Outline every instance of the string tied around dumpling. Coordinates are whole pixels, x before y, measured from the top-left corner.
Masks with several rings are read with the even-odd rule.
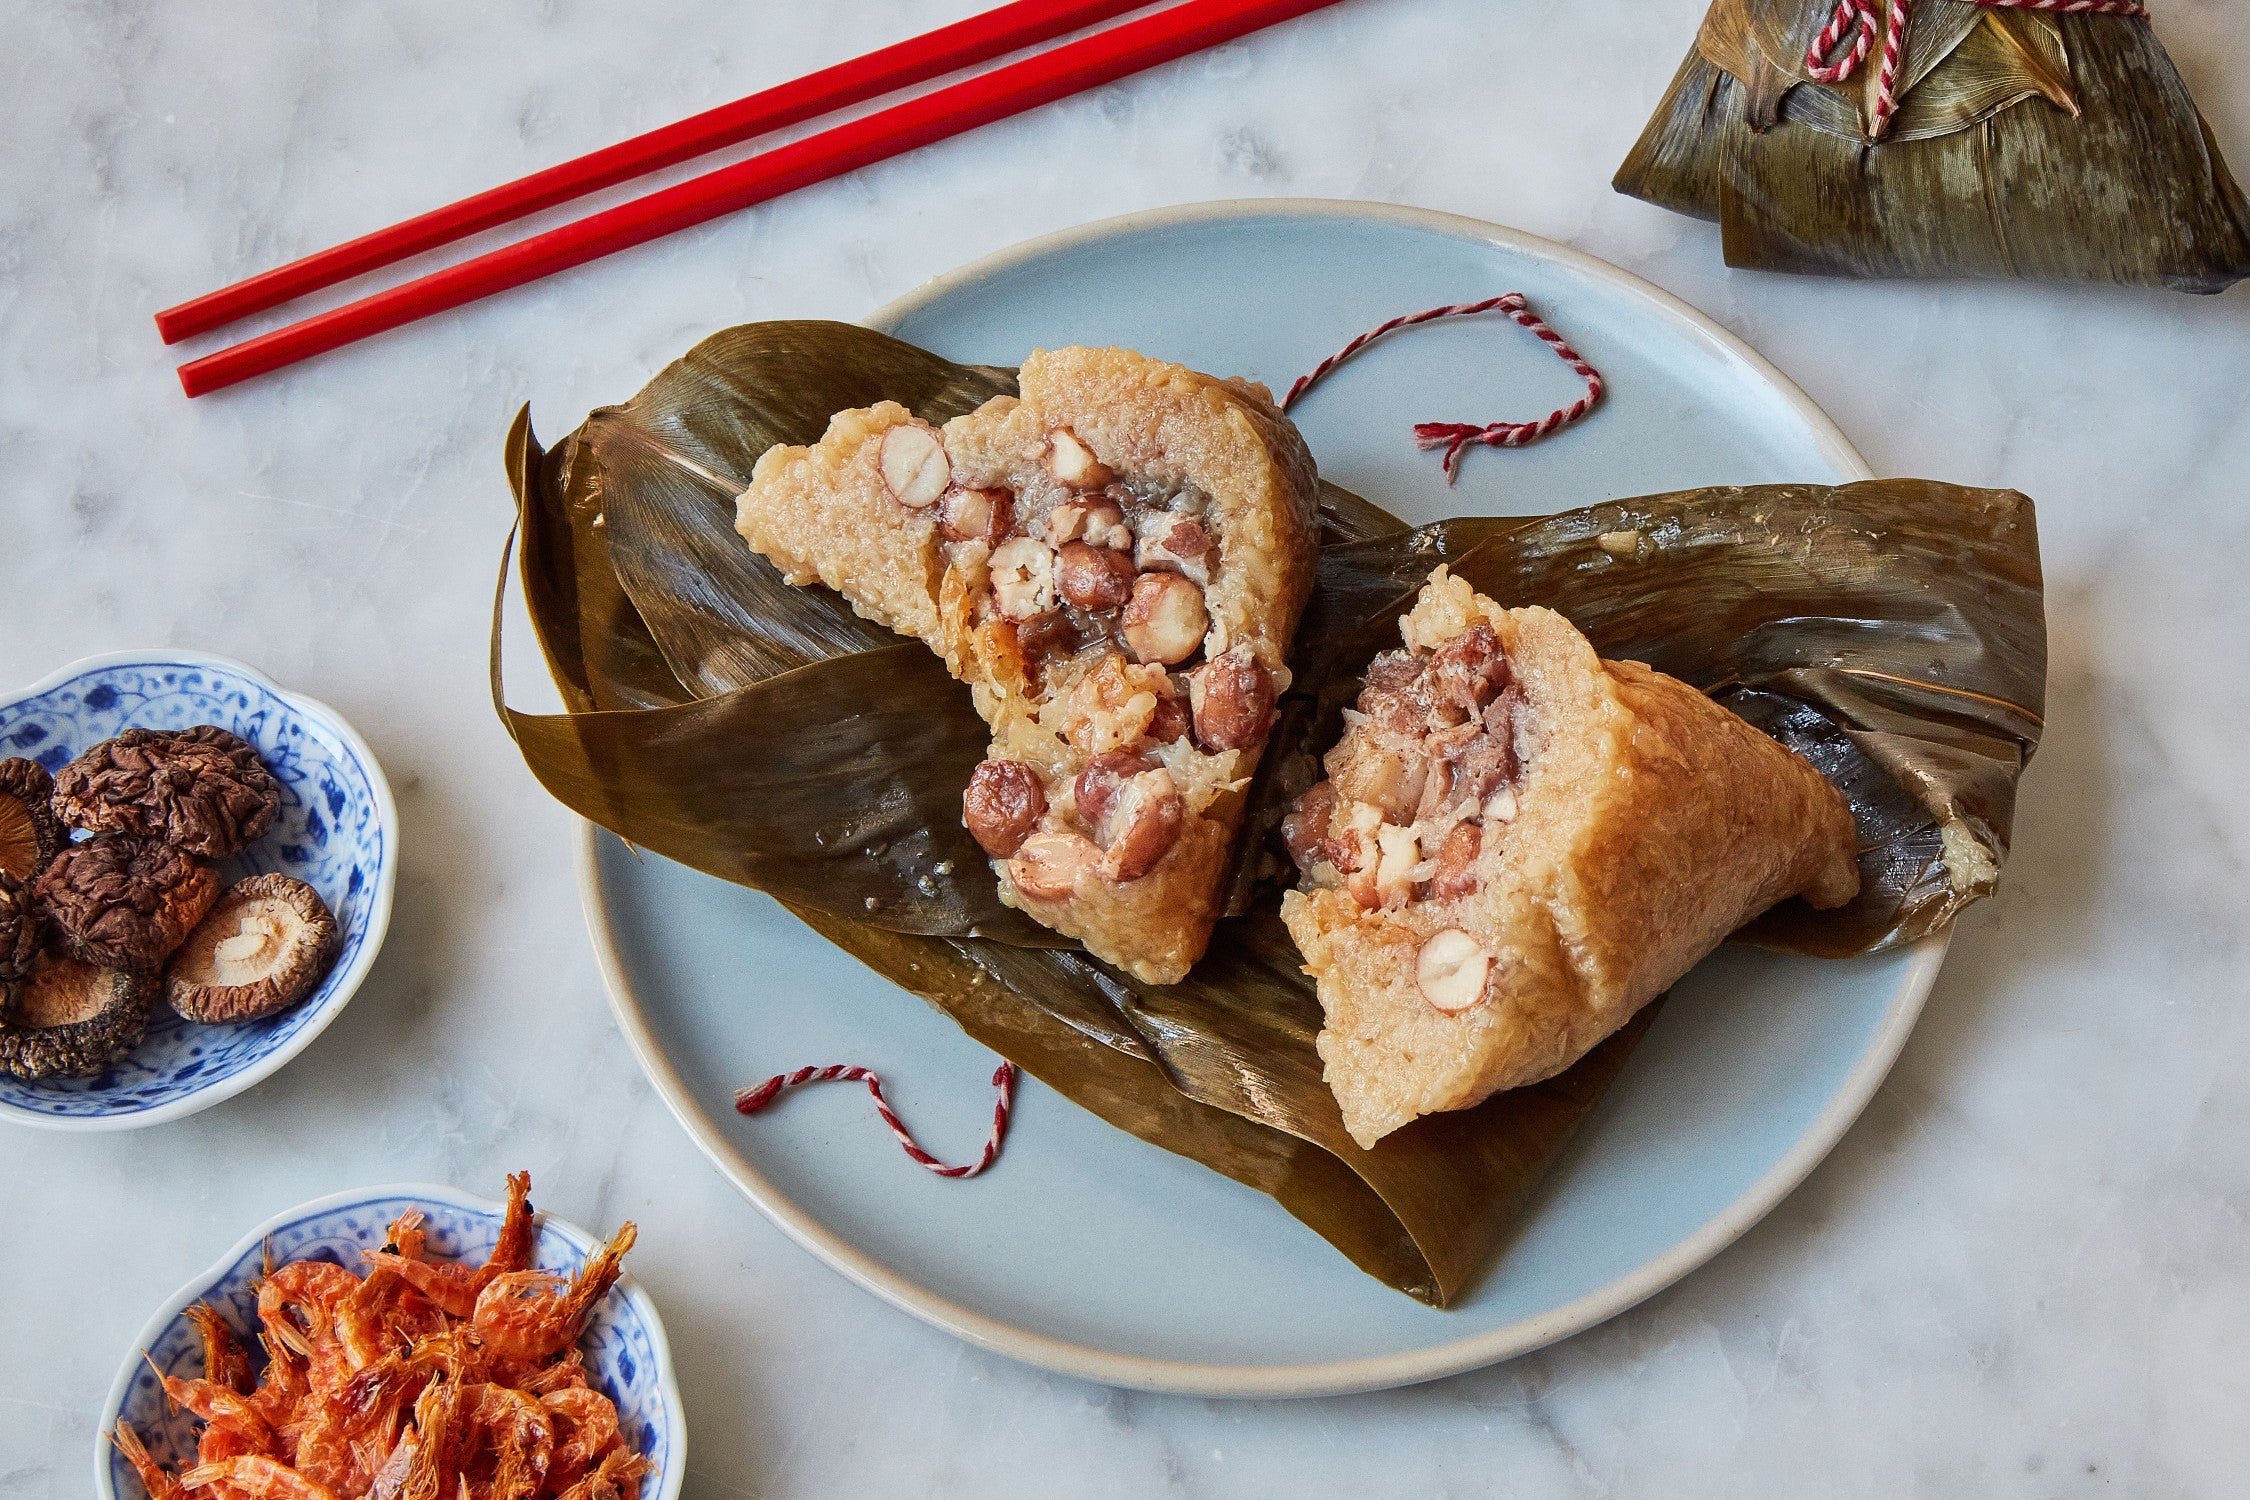
[[[886,1099],[881,1078],[871,1069],[847,1065],[807,1067],[776,1075],[755,1086],[738,1091],[734,1100],[737,1112],[747,1116],[761,1111],[786,1091],[807,1084],[842,1081],[865,1083],[880,1117],[909,1157],[941,1178],[964,1179],[977,1176],[993,1164],[1003,1146],[1012,1111],[1012,1099],[1018,1071],[1014,1062],[1003,1061],[991,1076],[996,1095],[991,1133],[979,1157],[973,1163],[948,1165],[922,1148]]]
[[[1899,107],[1897,84],[1911,28],[1911,0],[1893,0],[1886,21],[1878,18],[1876,0],[1838,0],[1836,11],[1809,48],[1803,63],[1812,79],[1825,84],[1841,84],[1856,75],[1874,49],[1878,31],[1882,32],[1882,54],[1877,81],[1877,94],[1868,127],[1871,140],[1883,140]],[[2150,12],[2137,0],[1967,0],[1972,4],[1991,9],[2022,9],[2064,14],[2107,15],[2146,20]]]
[[[1420,448],[1445,450],[1443,465],[1449,483],[1456,481],[1462,456],[1470,446],[1520,447],[1544,438],[1586,416],[1603,398],[1606,388],[1602,375],[1532,309],[1522,293],[1509,293],[1476,302],[1443,306],[1393,318],[1355,338],[1294,383],[1280,404],[1284,413],[1334,369],[1377,340],[1397,330],[1446,318],[1500,312],[1542,341],[1586,383],[1586,393],[1576,401],[1532,422],[1503,422],[1484,424],[1428,422],[1414,424],[1414,433]]]

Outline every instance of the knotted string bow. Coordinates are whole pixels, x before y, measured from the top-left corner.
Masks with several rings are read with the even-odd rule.
[[[1873,50],[1879,29],[1882,33],[1882,55],[1877,82],[1877,96],[1869,126],[1870,139],[1883,140],[1898,107],[1896,86],[1911,26],[1911,0],[1892,0],[1886,23],[1877,17],[1877,0],[1838,0],[1836,12],[1809,48],[1804,63],[1811,77],[1825,84],[1839,84],[1855,76]],[[2146,19],[2150,12],[2137,0],[1967,0],[1972,4],[1995,9],[2027,9],[2060,13],[2110,15]]]

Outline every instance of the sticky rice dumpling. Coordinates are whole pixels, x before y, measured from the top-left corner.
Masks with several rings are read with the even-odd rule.
[[[1680,72],[1614,182],[1619,191],[1720,225],[1729,266],[1858,277],[2016,277],[2152,285],[2210,294],[2250,275],[2250,207],[2148,19],[2140,15],[2063,13],[1958,0],[1850,0],[1840,14],[1835,0],[1715,0]],[[1886,42],[1903,40],[1897,67],[1885,67]],[[1865,26],[1823,31],[1857,14]]]
[[[1148,982],[1176,983],[1205,950],[1249,787],[1289,674],[1284,656],[1311,588],[1316,554],[1314,466],[1301,438],[1259,385],[1218,379],[1120,349],[1068,348],[1034,353],[1020,369],[1020,397],[998,397],[938,429],[893,402],[835,415],[818,444],[768,450],[739,501],[737,531],[793,584],[826,584],[867,617],[927,643],[969,687],[993,740],[964,793],[964,821],[993,861],[1004,901]]]
[[[1684,683],[1634,662],[1605,662],[1565,617],[1545,608],[1504,609],[1438,568],[1401,624],[1405,648],[1378,655],[1320,781],[1299,799],[1283,830],[1304,881],[1285,896],[1281,914],[1315,981],[1325,1024],[1316,1044],[1348,1131],[1363,1148],[1425,1113],[1468,1108],[1495,1093],[1561,1074],[1744,923],[1791,895],[1831,909],[1858,891],[1855,824],[1842,794],[1802,759]]]

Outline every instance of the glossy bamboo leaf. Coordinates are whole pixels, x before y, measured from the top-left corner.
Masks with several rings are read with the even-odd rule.
[[[2033,506],[2020,494],[1887,479],[1846,486],[1759,486],[1626,500],[1536,521],[1458,520],[1323,553],[1322,597],[1340,604],[1314,617],[1298,648],[1326,708],[1315,742],[1327,743],[1359,662],[1396,643],[1395,621],[1409,593],[1439,560],[1500,601],[1549,606],[1569,617],[1605,657],[1639,660],[1697,686],[1805,755],[1846,792],[1860,826],[1863,891],[1849,907],[1824,914],[1794,902],[1777,909],[1747,934],[1762,942],[1831,957],[1897,945],[1942,928],[1964,905],[1991,892],[2008,849],[2017,781],[2041,738],[2045,676],[2043,590]],[[1355,631],[1352,602],[1378,600]]]
[[[1755,65],[1771,67],[1800,82],[1813,82],[1807,54],[1835,12],[1834,4],[1809,4],[1802,0],[1716,0],[1698,39],[1708,57],[1733,71],[1735,62],[1750,63],[1753,49],[1760,57]],[[1939,69],[1989,12],[1964,0],[1916,0],[1905,57],[1895,87],[1899,98],[1904,99]],[[1838,90],[1856,97],[1868,95],[1876,70],[1869,64]],[[1878,48],[1888,25],[1890,0],[1876,0]]]
[[[1943,66],[1902,96],[1884,144],[1899,147],[1968,129],[2028,101],[2038,100],[2076,116],[2080,111],[2059,29],[2051,17],[2024,12],[1987,11],[1944,60]],[[1792,122],[1863,144],[1867,103],[1851,91],[1810,83],[1790,96],[1785,116]]]
[[[574,489],[566,475],[574,458],[583,459],[586,453],[573,439],[549,454],[540,450],[526,408],[517,415],[508,437],[507,459],[510,479],[518,497],[525,581],[531,614],[555,682],[571,711],[658,707],[686,702],[693,696],[679,682],[618,579],[606,545],[597,507],[582,499],[575,505],[564,497]]]
[[[1810,5],[1801,0],[1718,0],[1698,42],[1705,56],[1762,94],[1764,86],[1761,76],[1769,71],[1826,93],[1835,101],[1852,134],[1862,134],[1862,122],[1871,116],[1880,69],[1871,60],[1842,85],[1817,84],[1808,67],[1808,51],[1835,11],[1833,4]],[[1904,58],[1893,89],[1903,108],[1893,131],[1905,128],[1904,110],[1980,24],[1987,12],[1963,0],[1916,0]],[[1891,0],[1877,0],[1878,39],[1886,33]]]
[[[1782,98],[1791,90],[1809,81],[1802,68],[1802,51],[1786,62],[1760,43],[1754,23],[1753,0],[1715,0],[1698,31],[1696,50],[1703,58],[1743,84],[1746,123],[1760,131],[1778,124]]]
[[[879,648],[845,654],[707,697],[690,697],[675,679],[661,678],[654,640],[612,581],[604,588],[598,566],[610,527],[591,525],[585,503],[562,499],[568,467],[541,453],[526,416],[519,416],[509,447],[509,474],[517,489],[527,604],[569,713],[525,714],[507,706],[501,674],[501,615],[496,601],[491,651],[494,704],[535,775],[558,800],[630,842],[724,879],[904,930],[991,934],[1022,942],[1051,943],[1053,936],[1000,903],[983,854],[960,823],[960,794],[988,741],[963,688],[924,647],[884,634]],[[616,477],[596,473],[587,489]]]
[[[1894,89],[1901,113],[1930,87],[1939,70],[1951,72],[1950,63],[1967,37],[1980,25],[1984,11],[1964,0],[1919,0],[1912,6],[1912,24],[1907,33],[1906,52]],[[1872,120],[1879,96],[1881,69],[1871,61],[1842,86],[1855,93],[1862,120]],[[1901,0],[1880,0],[1883,25],[1877,36],[1886,35],[1890,10]],[[1893,130],[1904,128],[1902,121],[1894,121]]]
[[[775,444],[816,442],[833,413],[891,399],[938,423],[1015,389],[1014,372],[959,365],[858,325],[827,322],[768,322],[729,329],[700,343],[623,406],[597,410],[575,437],[588,458],[568,499],[601,512],[618,575],[682,681],[702,693],[722,692],[830,655],[891,646],[896,637],[859,617],[828,591],[792,588],[734,533],[735,503],[757,458]]]
[[[1951,0],[1927,0],[1915,8],[1916,65],[1931,63],[1904,95],[1891,138],[1875,146],[1861,139],[1861,77],[1845,90],[1804,82],[1802,48],[1832,10],[1821,0],[1719,0],[1692,52],[1615,180],[1619,190],[1720,224],[1730,266],[1850,276],[2005,276],[2158,285],[2186,291],[2217,292],[2250,274],[2250,209],[2155,33],[2145,21],[2111,16],[1992,12]],[[1778,88],[1772,69],[1791,76]]]
[[[1997,76],[2005,76],[2011,86],[2029,87],[2032,94],[2075,116],[2083,113],[2071,81],[2069,55],[2056,18],[2038,12],[1995,10],[1986,12],[1982,26],[1968,39],[1964,46],[1992,47],[1997,54],[1992,62],[1977,65]]]
[[[1311,1043],[1321,1015],[1285,931],[1271,912],[1222,922],[1207,958],[1181,987],[1148,987],[1076,953],[898,935],[810,910],[798,914],[825,937],[950,1016],[972,1036],[1110,1123],[1268,1194],[1369,1274],[1433,1306],[1454,1303],[1488,1269],[1575,1129],[1609,1086],[1654,1017],[1655,1005],[1556,1080],[1495,1096],[1473,1110],[1427,1116],[1363,1151],[1346,1134]]]
[[[834,324],[724,334],[546,456],[522,421],[509,445],[524,530],[526,596],[570,715],[503,714],[541,780],[569,804],[636,843],[780,896],[810,925],[1104,1119],[1266,1192],[1386,1283],[1442,1305],[1471,1285],[1639,1035],[1646,1017],[1559,1079],[1414,1124],[1364,1152],[1346,1138],[1312,1046],[1320,1010],[1256,876],[1273,868],[1254,838],[1235,891],[1244,913],[1221,924],[1207,958],[1182,986],[1140,986],[997,907],[981,853],[957,853],[959,792],[986,739],[965,695],[920,645],[869,634],[831,594],[784,588],[734,557],[731,495],[765,442],[816,435],[829,402],[897,397],[930,417],[1006,383],[1005,372],[963,371]],[[1987,885],[1936,892],[1948,829],[2003,853],[2016,773],[2035,739],[2041,635],[2035,538],[2022,499],[1895,481],[1851,488],[1694,491],[1530,521],[1465,519],[1411,532],[1378,507],[1339,490],[1324,491],[1321,580],[1293,657],[1298,677],[1253,800],[1269,824],[1315,763],[1337,706],[1372,652],[1391,642],[1404,597],[1442,560],[1509,603],[1548,602],[1570,614],[1611,654],[1637,655],[1711,688],[1820,762],[1847,789],[1881,867],[1880,898],[1837,917],[1776,918],[1766,937],[1815,951],[1848,951],[1926,931]],[[853,383],[807,373],[823,351],[843,366],[869,351],[886,369]],[[791,405],[796,383],[830,381]]]

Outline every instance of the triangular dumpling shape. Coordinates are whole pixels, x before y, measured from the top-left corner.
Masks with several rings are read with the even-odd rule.
[[[737,530],[793,584],[825,583],[869,618],[928,643],[967,684],[993,733],[992,751],[965,791],[965,822],[990,854],[1007,902],[1146,981],[1176,983],[1202,953],[1216,917],[1247,790],[1289,675],[1284,656],[1311,589],[1317,549],[1315,468],[1301,438],[1260,385],[1211,377],[1117,348],[1071,348],[1033,353],[1020,370],[1020,398],[1000,397],[936,429],[893,402],[836,415],[818,444],[766,452],[739,502]]]
[[[1564,1071],[1751,918],[1791,895],[1830,909],[1858,891],[1855,826],[1843,796],[1803,759],[1689,686],[1634,662],[1604,662],[1565,617],[1544,608],[1504,609],[1439,568],[1401,624],[1406,649],[1378,655],[1322,780],[1302,796],[1283,829],[1305,882],[1284,898],[1282,915],[1314,978],[1326,1022],[1317,1045],[1347,1128],[1363,1148],[1425,1113],[1457,1109]]]

